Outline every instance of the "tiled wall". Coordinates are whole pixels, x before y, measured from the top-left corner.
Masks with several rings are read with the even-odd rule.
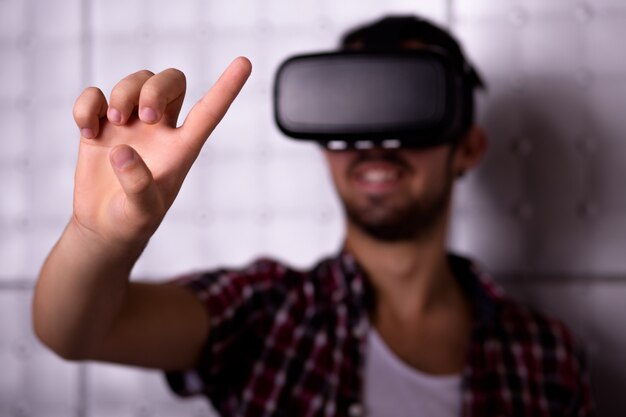
[[[388,13],[420,13],[454,30],[489,83],[488,93],[480,97],[480,119],[491,139],[491,148],[482,168],[466,177],[458,187],[451,236],[451,246],[482,261],[516,297],[566,320],[588,349],[601,416],[621,416],[626,410],[626,375],[624,319],[626,315],[626,119],[623,115],[626,104],[626,4],[621,0],[505,0],[413,0],[226,0],[68,0],[61,2],[38,0],[0,0],[0,416],[207,416],[204,400],[179,402],[169,394],[159,373],[105,365],[66,363],[55,357],[35,340],[30,325],[31,290],[40,265],[63,228],[71,212],[72,180],[78,136],[70,114],[74,99],[86,85],[99,85],[106,93],[124,75],[144,67],[156,71],[175,66],[186,73],[190,89],[183,115],[233,57],[246,54],[254,63],[253,76],[199,158],[172,209],[135,269],[134,276],[160,279],[189,270],[220,265],[240,265],[263,253],[303,267],[339,247],[343,221],[321,158],[315,146],[294,144],[281,137],[272,121],[270,98],[272,76],[278,63],[290,53],[333,49],[342,30]]]

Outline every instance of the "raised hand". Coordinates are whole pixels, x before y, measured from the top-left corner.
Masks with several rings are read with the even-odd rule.
[[[73,224],[91,239],[96,239],[109,246],[144,245],[156,229],[174,200],[188,171],[197,157],[205,141],[222,118],[249,76],[252,64],[246,59],[240,57],[233,61],[207,94],[194,106],[180,127],[175,127],[185,94],[186,83],[183,73],[172,68],[155,75],[148,71],[141,71],[127,76],[114,87],[108,104],[102,92],[94,87],[86,89],[78,98],[74,107],[74,118],[81,132],[78,160],[75,179]]]

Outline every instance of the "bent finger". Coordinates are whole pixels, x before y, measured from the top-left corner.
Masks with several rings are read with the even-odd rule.
[[[155,227],[163,213],[163,205],[161,201],[157,186],[150,170],[143,160],[133,148],[127,145],[119,145],[112,149],[110,153],[110,161],[119,182],[130,204],[127,206],[128,214],[134,220],[138,229],[143,229],[147,227]]]
[[[141,90],[139,101],[139,118],[144,122],[152,124],[163,120],[170,126],[175,127],[177,118],[184,99],[186,88],[186,79],[184,74],[179,70],[173,68],[169,68],[155,75],[145,82]]]
[[[95,87],[87,87],[79,96],[76,100],[73,109],[73,116],[83,138],[92,139],[98,135],[100,128],[100,118],[104,117],[106,113],[107,105],[106,99],[101,90]]]
[[[213,86],[194,106],[186,118],[181,128],[181,135],[185,140],[189,141],[192,147],[198,153],[208,137],[223,117],[249,77],[252,68],[249,60],[244,57],[237,57],[227,68]]]
[[[142,70],[129,75],[116,84],[111,93],[109,107],[107,113],[108,120],[115,124],[121,125],[127,122],[136,106],[138,106],[141,90],[144,85],[155,74],[148,70]]]

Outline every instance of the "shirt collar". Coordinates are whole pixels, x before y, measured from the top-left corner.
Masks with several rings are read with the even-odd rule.
[[[477,324],[492,322],[498,313],[501,304],[505,296],[503,291],[497,286],[483,269],[479,267],[477,263],[467,258],[454,254],[449,254],[448,257],[453,274],[458,281],[468,298],[472,303],[474,314]],[[367,307],[371,305],[373,298],[373,291],[365,273],[359,265],[353,255],[348,250],[343,249],[334,261],[332,267],[334,271],[335,282],[332,300],[338,302],[345,300],[353,302],[362,307]]]

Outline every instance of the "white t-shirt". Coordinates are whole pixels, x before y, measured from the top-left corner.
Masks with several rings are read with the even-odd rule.
[[[461,375],[432,375],[421,372],[409,366],[396,356],[388,347],[375,329],[371,328],[368,335],[364,382],[365,417],[417,417],[421,416],[430,417],[458,417],[461,413]]]

